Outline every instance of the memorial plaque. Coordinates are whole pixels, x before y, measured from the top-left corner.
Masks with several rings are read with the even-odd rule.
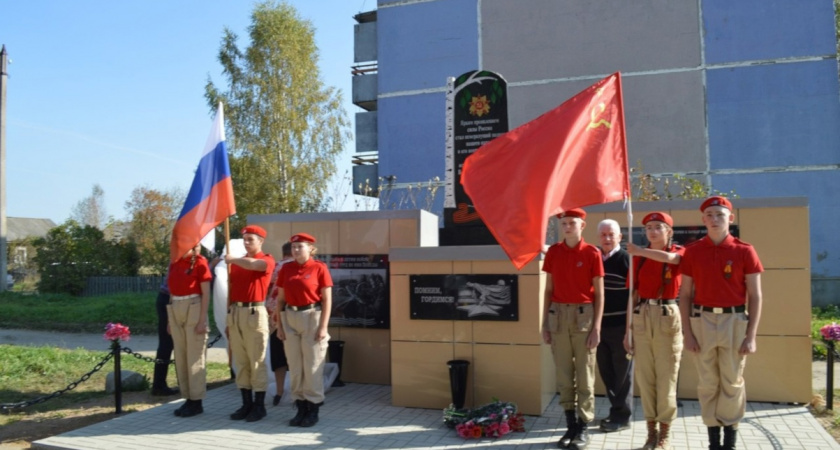
[[[470,320],[493,321],[518,321],[518,276],[509,274],[497,275],[413,275],[409,277],[411,290],[409,295],[411,319],[428,320]]]
[[[325,255],[318,258],[328,265],[333,280],[332,299],[333,303],[329,326],[376,328],[389,328],[390,321],[388,255]]]
[[[447,166],[446,195],[444,207],[444,228],[459,227],[479,227],[486,228],[473,207],[471,202],[460,183],[460,176],[465,159],[483,145],[495,138],[509,131],[506,81],[498,74],[488,71],[469,71],[450,81],[447,97]],[[483,244],[496,244],[488,232],[489,241]]]

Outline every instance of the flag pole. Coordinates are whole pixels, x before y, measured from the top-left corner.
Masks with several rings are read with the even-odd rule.
[[[230,240],[229,217],[225,218],[224,226],[225,248],[228,255],[231,250],[229,246]],[[226,263],[226,268],[228,276],[228,291],[229,293],[230,281],[230,265]]]
[[[631,255],[628,273],[628,279],[629,287],[628,292],[626,329],[628,343],[631,349],[633,348],[633,300],[634,270],[633,259]],[[629,166],[624,169],[627,176],[627,182],[628,190],[625,194],[625,199],[627,212],[628,234],[628,242],[632,242],[633,232],[632,193],[632,189]],[[621,125],[621,136],[624,143],[625,155],[625,164],[628,164],[626,153],[627,144],[623,102],[623,92],[620,72],[618,72],[617,83],[617,87],[619,107],[622,116]],[[633,359],[633,353],[631,350],[626,356],[628,360]]]

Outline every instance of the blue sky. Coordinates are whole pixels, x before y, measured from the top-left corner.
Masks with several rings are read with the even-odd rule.
[[[4,44],[11,60],[7,89],[6,187],[7,217],[49,218],[60,224],[69,217],[72,207],[89,195],[95,182],[103,187],[108,215],[120,220],[126,217],[124,205],[134,187],[145,186],[160,189],[181,188],[187,191],[211,126],[211,115],[203,95],[208,76],[218,85],[225,86],[216,56],[225,26],[240,36],[240,47],[245,47],[253,2],[226,0],[73,0],[0,0],[0,44]],[[352,104],[350,67],[353,63],[353,14],[376,8],[376,0],[289,0],[302,16],[315,26],[322,82],[342,90],[345,110],[352,121],[359,108]],[[356,145],[350,140],[338,161],[339,173],[330,183],[332,193],[338,192]],[[350,199],[343,206],[353,208]]]

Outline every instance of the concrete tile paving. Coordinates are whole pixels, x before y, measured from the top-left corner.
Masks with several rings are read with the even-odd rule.
[[[209,392],[201,415],[189,418],[180,418],[173,415],[181,400],[140,412],[126,414],[107,421],[35,442],[32,447],[38,449],[132,450],[173,449],[240,449],[244,450],[293,449],[460,449],[468,448],[521,449],[556,448],[556,442],[565,431],[561,422],[562,412],[555,400],[541,417],[527,416],[525,433],[512,433],[499,439],[465,440],[443,425],[440,410],[392,407],[390,386],[350,384],[328,391],[326,404],[320,410],[320,422],[312,428],[289,427],[288,420],[296,414],[290,405],[268,406],[268,417],[258,422],[231,421],[227,416],[239,406],[240,395],[233,384]],[[740,427],[738,448],[763,450],[794,449],[840,449],[838,444],[811,415],[803,405],[760,403],[748,403],[746,416]],[[672,444],[675,449],[707,449],[706,430],[699,416],[699,407],[696,401],[684,401],[678,418],[672,425],[673,437]],[[639,449],[645,441],[646,431],[640,403],[637,398],[632,429],[606,435],[594,429],[589,449]],[[599,397],[596,401],[596,418],[606,417],[609,405],[606,399]]]

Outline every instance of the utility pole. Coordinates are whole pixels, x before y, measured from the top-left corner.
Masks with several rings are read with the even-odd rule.
[[[0,292],[6,291],[7,285],[7,259],[8,255],[7,240],[8,231],[7,227],[6,210],[6,186],[7,182],[6,175],[6,89],[8,74],[7,70],[8,62],[8,55],[4,44],[0,50]]]

